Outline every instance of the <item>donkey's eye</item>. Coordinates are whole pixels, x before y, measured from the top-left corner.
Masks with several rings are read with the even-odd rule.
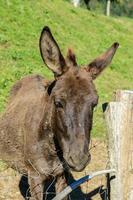
[[[62,101],[57,100],[59,101],[55,101],[55,103],[54,101],[56,108],[63,108],[63,106],[61,102]]]

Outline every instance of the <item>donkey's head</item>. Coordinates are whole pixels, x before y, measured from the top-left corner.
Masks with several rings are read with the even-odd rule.
[[[98,97],[93,81],[104,69],[111,61],[115,53],[119,43],[114,43],[106,52],[94,60],[89,64],[81,68],[77,64],[75,56],[71,50],[69,50],[65,60],[62,54],[48,27],[45,27],[42,31],[40,39],[40,49],[42,57],[45,63],[48,67],[54,73],[55,79],[53,83],[49,86],[48,90],[51,100],[51,106],[53,105],[54,108],[53,115],[54,130],[55,136],[63,152],[63,156],[66,161],[71,168],[76,171],[81,171],[87,164],[90,160],[89,146],[90,138],[90,133],[92,125],[93,111],[98,102]]]

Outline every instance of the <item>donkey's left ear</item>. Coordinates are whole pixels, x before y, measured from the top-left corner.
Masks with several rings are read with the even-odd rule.
[[[89,72],[92,77],[92,79],[95,79],[106,67],[110,64],[115,53],[119,45],[119,43],[114,43],[106,52],[102,54],[97,58],[92,61],[86,68],[85,66],[86,71]]]

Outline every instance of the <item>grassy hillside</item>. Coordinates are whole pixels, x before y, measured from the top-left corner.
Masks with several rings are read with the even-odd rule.
[[[133,86],[133,68],[132,64],[133,58],[133,22],[131,19],[121,18],[110,18],[90,12],[84,9],[79,8],[75,9],[72,5],[65,1],[61,0],[53,0],[49,1],[45,0],[22,0],[7,0],[9,1],[1,0],[0,3],[0,111],[3,111],[10,88],[15,81],[26,75],[33,73],[42,74],[50,79],[52,75],[48,69],[44,65],[39,54],[38,41],[41,29],[44,25],[48,25],[52,30],[64,54],[66,54],[68,47],[72,47],[76,53],[79,64],[86,64],[110,46],[113,42],[117,41],[120,43],[120,47],[110,67],[104,71],[103,75],[95,81],[98,92],[99,90],[100,101],[95,114],[93,133],[94,136],[103,137],[105,136],[105,129],[102,111],[101,110],[101,104],[104,102],[111,101],[113,92],[117,89],[131,89]]]

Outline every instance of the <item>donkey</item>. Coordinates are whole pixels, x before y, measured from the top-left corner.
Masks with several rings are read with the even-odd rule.
[[[42,200],[43,198],[43,185],[46,180],[52,176],[56,177],[56,193],[60,192],[66,185],[64,174],[64,170],[73,170],[78,172],[83,170],[90,161],[91,157],[89,150],[90,134],[92,126],[93,110],[98,102],[98,96],[93,81],[110,63],[119,45],[118,43],[114,43],[107,51],[88,64],[81,68],[78,66],[74,53],[69,48],[66,58],[64,58],[57,43],[48,27],[44,27],[41,33],[39,45],[42,58],[44,62],[54,75],[54,79],[50,81],[39,75],[33,75],[25,77],[20,80],[12,87],[7,107],[5,112],[0,119],[0,148],[1,158],[7,162],[11,167],[16,168],[19,172],[28,174],[28,180],[30,187],[31,199]]]

